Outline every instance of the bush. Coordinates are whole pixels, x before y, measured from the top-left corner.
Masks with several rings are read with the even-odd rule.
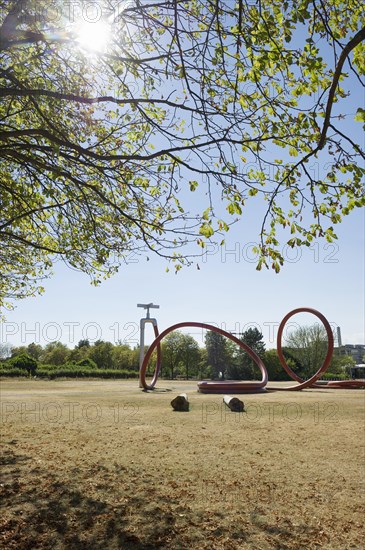
[[[76,365],[90,368],[97,369],[97,364],[90,358],[84,358],[76,363]]]
[[[54,379],[59,378],[90,378],[113,379],[117,379],[138,378],[140,372],[123,369],[104,369],[92,368],[89,366],[83,366],[71,363],[60,366],[52,365],[40,365],[37,369],[36,374],[38,378]],[[10,361],[0,365],[0,376],[7,376],[12,377],[23,376],[27,376],[27,370],[10,365]]]
[[[21,354],[12,358],[7,361],[7,366],[13,369],[19,369],[27,371],[28,375],[34,376],[36,372],[38,365],[37,361],[33,358],[26,354]]]
[[[24,377],[28,376],[28,373],[24,369],[14,368],[5,365],[1,365],[0,368],[0,376],[7,377]]]
[[[79,364],[66,364],[62,366],[58,366],[44,365],[40,366],[37,372],[37,376],[41,378],[47,378],[51,379],[62,378],[91,378],[114,379],[138,378],[139,374],[138,372],[124,369],[116,370],[118,369],[103,369],[93,368],[77,365]]]
[[[348,379],[348,376],[345,374],[338,374],[325,372],[320,378],[320,379],[324,380],[328,380],[339,381]]]

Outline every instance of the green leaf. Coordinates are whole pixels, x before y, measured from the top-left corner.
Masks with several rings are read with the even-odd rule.
[[[209,207],[203,212],[202,217],[203,219],[207,221],[209,220],[209,218],[211,211],[210,207]]]
[[[361,108],[358,108],[355,117],[355,121],[360,122],[364,122],[365,124],[365,109]]]
[[[210,223],[206,223],[202,224],[199,230],[199,233],[204,236],[204,237],[209,238],[214,234],[214,231]]]

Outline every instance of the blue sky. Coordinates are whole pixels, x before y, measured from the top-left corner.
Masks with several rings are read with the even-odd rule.
[[[319,242],[298,252],[298,259],[292,250],[287,251],[287,261],[279,275],[271,270],[256,271],[249,243],[257,241],[257,229],[250,219],[241,221],[227,234],[226,245],[220,251],[211,246],[203,261],[199,261],[199,271],[195,265],[184,269],[176,275],[173,270],[166,274],[166,263],[157,258],[150,257],[150,261],[131,255],[129,265],[124,266],[118,274],[97,288],[90,286],[88,276],[72,270],[61,263],[56,264],[55,275],[45,283],[46,292],[42,296],[19,301],[16,309],[8,313],[6,321],[1,327],[1,340],[16,345],[38,342],[43,345],[53,340],[60,340],[72,348],[81,338],[86,337],[93,341],[99,338],[113,342],[121,340],[132,346],[139,342],[139,321],[142,311],[135,304],[153,302],[160,305],[160,310],[153,310],[161,331],[174,323],[185,321],[211,322],[229,331],[239,332],[253,326],[259,327],[269,348],[276,347],[275,342],[278,324],[286,313],[297,307],[312,307],[322,312],[332,324],[341,326],[343,343],[364,343],[364,210],[354,212],[337,227],[338,241],[333,244]],[[312,324],[317,320],[305,314],[291,318],[292,328],[298,323]],[[192,333],[201,344],[203,335],[196,329]]]

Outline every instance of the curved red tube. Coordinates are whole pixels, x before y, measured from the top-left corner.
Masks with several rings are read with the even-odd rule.
[[[326,384],[316,385],[315,383],[321,375],[327,370],[332,357],[334,346],[334,340],[332,330],[325,316],[313,308],[302,307],[293,310],[284,317],[279,327],[277,339],[277,351],[280,362],[284,369],[299,384],[288,387],[269,387],[269,391],[296,391],[311,387],[324,389],[329,388],[354,388],[365,387],[365,380],[330,381]],[[282,350],[282,337],[284,328],[288,320],[294,315],[302,312],[310,313],[318,317],[324,325],[328,339],[328,346],[326,356],[322,365],[312,377],[306,381],[301,378],[287,365]],[[198,383],[199,391],[205,393],[244,393],[265,391],[268,380],[268,373],[262,360],[251,348],[233,335],[217,327],[205,323],[193,322],[180,322],[169,327],[159,334],[157,326],[153,326],[156,338],[149,348],[141,367],[140,376],[140,382],[145,390],[153,389],[157,381],[161,365],[161,351],[160,342],[169,333],[180,328],[189,327],[195,327],[213,331],[226,337],[234,342],[249,354],[261,371],[262,377],[261,381],[203,381]],[[153,379],[149,385],[146,381],[146,369],[153,352],[157,346],[157,361]]]
[[[325,316],[315,309],[303,307],[292,310],[284,317],[279,327],[277,338],[277,351],[280,362],[284,369],[292,379],[296,380],[300,384],[284,388],[270,388],[270,390],[277,390],[293,391],[301,390],[307,387],[313,386],[323,372],[327,370],[332,358],[334,346],[334,340],[332,330]],[[309,379],[305,381],[296,374],[287,364],[284,356],[282,352],[282,337],[284,328],[289,318],[296,314],[303,313],[310,313],[318,317],[324,325],[328,339],[328,347],[326,356],[322,365],[316,373]]]
[[[363,379],[357,379],[352,380],[332,381],[328,381],[326,386],[324,387],[333,388],[339,388],[337,389],[344,388],[354,389],[357,388],[365,388],[365,380]],[[321,386],[314,386],[317,387],[323,387]]]
[[[151,384],[147,384],[145,377],[147,365],[155,348],[160,345],[161,340],[169,333],[180,328],[189,327],[196,327],[214,331],[228,338],[233,341],[247,352],[257,365],[262,373],[262,377],[261,381],[247,382],[236,382],[236,390],[245,388],[252,391],[261,390],[266,386],[268,379],[267,371],[263,362],[259,356],[246,344],[231,334],[217,327],[208,324],[196,322],[183,322],[171,326],[161,333],[157,337],[151,345],[145,357],[141,367],[140,376],[140,382],[145,390],[153,389],[158,377],[157,366],[156,368],[154,377]],[[201,382],[203,389],[198,388],[203,392],[207,384],[208,390],[217,391],[218,387],[222,391],[227,391],[227,384],[231,384],[233,382]]]

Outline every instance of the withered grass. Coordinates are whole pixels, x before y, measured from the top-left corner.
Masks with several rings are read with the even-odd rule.
[[[198,394],[195,382],[160,381],[158,391],[146,393],[137,388],[137,381],[49,381],[1,380],[2,419],[1,426],[2,454],[0,546],[6,550],[45,549],[89,550],[122,549],[144,550],[158,548],[189,550],[194,549],[361,549],[365,547],[364,528],[365,509],[364,412],[365,394],[363,390],[308,390],[296,393],[280,392],[238,396],[244,401],[246,412],[234,414],[223,405],[223,396]],[[189,394],[190,412],[173,412],[170,400],[183,391]]]

